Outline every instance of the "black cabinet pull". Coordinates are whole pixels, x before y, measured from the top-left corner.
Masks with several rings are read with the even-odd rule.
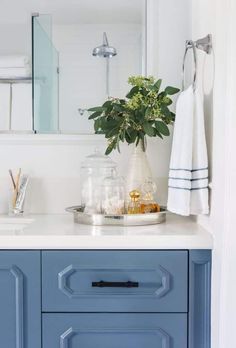
[[[92,287],[101,287],[101,288],[105,287],[109,287],[116,288],[114,287],[123,288],[135,288],[139,287],[139,283],[137,282],[128,281],[126,282],[112,282],[102,281],[102,280],[98,282],[92,282]]]

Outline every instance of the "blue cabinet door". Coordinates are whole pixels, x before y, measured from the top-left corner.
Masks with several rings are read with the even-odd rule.
[[[0,251],[0,348],[41,348],[41,330],[40,285],[40,252],[34,251]]]
[[[76,313],[62,314],[43,314],[43,348],[124,348],[187,348],[187,314],[137,314],[120,314],[116,313],[110,314],[89,314],[85,313],[81,314]]]

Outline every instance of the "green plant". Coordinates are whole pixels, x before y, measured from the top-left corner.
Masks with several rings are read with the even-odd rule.
[[[87,111],[91,112],[89,119],[94,119],[94,129],[96,134],[104,134],[108,141],[108,146],[106,150],[107,155],[115,149],[119,149],[119,143],[125,141],[129,144],[136,143],[136,147],[140,141],[144,144],[145,135],[152,137],[158,136],[161,138],[170,134],[168,126],[174,122],[175,114],[168,109],[172,102],[170,96],[179,92],[178,88],[168,86],[162,91],[160,91],[162,79],[155,81],[154,77],[132,76],[128,78],[128,82],[132,87],[125,99],[111,98],[101,106],[91,108]]]

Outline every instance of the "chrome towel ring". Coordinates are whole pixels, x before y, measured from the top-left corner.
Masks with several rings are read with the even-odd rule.
[[[196,88],[196,83],[198,67],[197,53],[197,49],[199,49],[203,51],[208,54],[210,54],[212,50],[212,36],[213,35],[209,34],[207,36],[203,38],[196,41],[188,40],[186,41],[184,57],[183,56],[182,75],[182,90],[186,89],[185,88],[185,65],[187,54],[189,49],[192,49],[193,51],[194,67],[193,80],[192,84],[194,92]]]
[[[193,87],[193,90],[195,90],[196,86],[197,68],[197,51],[194,43],[192,40],[188,40],[187,42],[186,40],[186,46],[183,60],[182,71],[182,90],[186,89],[185,88],[185,63],[187,55],[189,49],[192,48],[193,51],[194,67],[193,81],[192,83]]]

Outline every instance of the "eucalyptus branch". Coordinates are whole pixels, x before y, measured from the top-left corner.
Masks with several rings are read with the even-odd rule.
[[[168,86],[162,91],[160,91],[162,80],[155,80],[154,77],[131,76],[128,81],[132,87],[124,99],[114,98],[110,98],[101,106],[94,107],[88,110],[91,113],[89,119],[94,119],[94,128],[96,134],[104,134],[108,142],[108,146],[106,150],[107,155],[115,149],[119,149],[119,143],[125,141],[129,144],[133,143],[137,146],[140,141],[145,149],[145,136],[155,137],[157,136],[161,138],[170,134],[168,126],[174,122],[175,114],[169,108],[172,103],[171,96],[179,92],[178,88]]]

